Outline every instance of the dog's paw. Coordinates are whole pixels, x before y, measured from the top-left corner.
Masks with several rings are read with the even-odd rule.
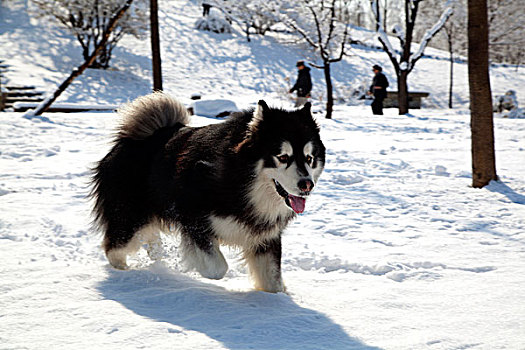
[[[205,252],[197,248],[193,249],[187,249],[184,253],[184,258],[187,271],[188,270],[195,270],[200,273],[202,277],[210,279],[222,279],[228,270],[228,265],[223,255],[215,245],[210,252]]]
[[[262,280],[256,281],[255,288],[256,290],[271,293],[286,293],[286,288],[282,280],[282,278],[277,278],[279,279],[270,280],[270,279],[266,280]]]
[[[224,277],[228,269],[228,265],[225,260],[223,261],[217,262],[213,265],[210,264],[203,269],[198,270],[202,277],[210,279],[217,279],[215,280],[221,279]]]
[[[129,265],[127,263],[127,253],[122,249],[114,249],[107,252],[106,255],[109,262],[114,268],[121,270],[125,270],[129,269]]]

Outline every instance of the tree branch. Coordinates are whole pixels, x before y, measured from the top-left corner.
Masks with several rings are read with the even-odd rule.
[[[433,27],[426,32],[420,44],[418,51],[411,57],[410,64],[408,68],[409,72],[412,70],[416,62],[421,58],[426,47],[430,41],[443,27],[454,11],[451,7],[447,7],[444,11],[437,22],[433,26]]]
[[[318,44],[317,48],[320,50],[321,56],[325,61],[328,56],[329,56],[325,50],[322,43],[322,38],[321,25],[318,19],[316,11],[314,10],[312,6],[309,6],[309,2],[308,0],[304,0],[307,5],[308,8],[312,14],[314,19],[315,24],[318,37]]]

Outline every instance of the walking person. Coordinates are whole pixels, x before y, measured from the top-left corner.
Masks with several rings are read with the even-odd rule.
[[[289,93],[294,93],[292,92],[297,91],[297,97],[295,105],[296,108],[303,106],[307,102],[310,97],[310,93],[312,89],[312,83],[310,73],[310,68],[304,65],[306,64],[302,60],[295,63],[298,70],[298,76],[297,80],[295,84],[289,91]]]
[[[383,101],[387,95],[387,90],[386,90],[389,85],[389,83],[386,77],[382,72],[382,67],[378,65],[373,65],[373,71],[375,75],[371,86],[367,94],[374,96],[374,100],[371,106],[374,115],[383,115]]]

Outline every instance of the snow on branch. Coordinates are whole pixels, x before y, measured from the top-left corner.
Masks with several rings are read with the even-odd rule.
[[[421,58],[426,47],[430,41],[443,27],[447,21],[450,16],[452,15],[453,11],[452,7],[447,7],[442,14],[439,19],[424,35],[421,42],[418,51],[411,57],[410,64],[408,68],[411,71],[414,66],[415,62]]]
[[[383,29],[381,25],[382,21],[382,17],[381,11],[378,11],[378,5],[377,0],[370,1],[371,11],[373,18],[374,23],[376,23],[376,28],[378,36],[378,39],[392,62],[397,71],[398,67],[399,69],[399,64],[396,55],[396,51],[393,47],[386,32]]]
[[[405,32],[401,25],[397,24],[396,24],[393,29],[394,34],[396,35],[399,40],[401,44],[401,46],[404,46],[405,38]]]

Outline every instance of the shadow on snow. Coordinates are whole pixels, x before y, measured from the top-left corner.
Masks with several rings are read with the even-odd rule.
[[[505,196],[510,201],[514,203],[519,204],[525,205],[525,195],[520,194],[516,192],[506,184],[504,182],[498,181],[493,181],[489,184],[490,185],[486,187],[489,191],[499,193]]]
[[[202,333],[219,342],[229,349],[343,349],[379,349],[364,344],[358,340],[349,336],[342,328],[320,312],[298,306],[289,296],[282,294],[273,294],[255,291],[247,292],[231,292],[221,287],[205,283],[174,272],[159,264],[155,264],[147,270],[118,271],[108,268],[108,277],[98,285],[98,289],[105,298],[116,301],[137,314],[161,322],[166,322],[190,330]]]

